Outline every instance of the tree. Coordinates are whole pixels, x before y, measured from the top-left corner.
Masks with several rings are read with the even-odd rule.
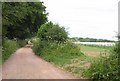
[[[52,22],[48,22],[48,23],[42,25],[39,29],[37,35],[41,40],[52,41],[58,42],[62,42],[66,41],[67,37],[68,39],[68,34],[65,30],[65,28],[60,26],[57,24],[53,24]]]
[[[48,12],[47,14],[45,9],[47,8],[43,5],[43,2],[23,2],[25,3],[21,2],[4,2],[2,5],[2,20],[3,24],[2,22],[3,26],[2,25],[3,29],[3,37],[9,37],[7,38],[11,39],[15,38],[24,39],[33,35],[37,32],[39,27],[43,24],[47,22],[47,18]]]

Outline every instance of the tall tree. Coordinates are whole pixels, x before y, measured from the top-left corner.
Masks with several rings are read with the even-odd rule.
[[[3,24],[2,22],[3,27],[2,25],[3,29],[3,37],[7,37],[11,39],[15,38],[24,39],[27,37],[31,37],[30,36],[35,34],[38,30],[39,27],[43,24],[47,22],[47,18],[48,12],[47,14],[45,9],[47,8],[43,5],[43,2],[4,2],[2,5],[2,20]]]

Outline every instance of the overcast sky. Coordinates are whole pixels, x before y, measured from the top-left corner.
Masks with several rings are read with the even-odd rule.
[[[120,0],[40,0],[43,1],[45,6],[47,7],[46,9],[49,14],[48,19],[53,22],[56,23],[60,24],[60,25],[65,27],[69,33],[69,36],[72,37],[83,37],[98,38],[114,40],[116,39],[115,36],[117,33],[115,32],[118,32],[118,1],[120,1]]]

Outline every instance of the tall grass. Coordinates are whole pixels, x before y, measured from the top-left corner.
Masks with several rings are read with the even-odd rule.
[[[51,62],[57,65],[62,66],[71,62],[71,59],[73,59],[82,55],[82,54],[79,47],[76,45],[70,42],[58,43],[55,42],[41,41],[38,42],[37,40],[34,44],[34,45],[33,49],[35,53],[39,56],[40,56],[49,62]]]
[[[6,62],[4,61],[7,60],[14,51],[15,53],[15,50],[20,46],[16,43],[18,42],[14,40],[5,39],[3,44],[2,53],[2,62]]]
[[[17,50],[15,49],[21,48],[19,47],[24,47],[26,45],[26,41],[25,40],[15,39],[9,40],[11,39],[4,38],[3,42],[2,55],[2,63],[4,63],[11,55],[12,54]]]
[[[2,63],[2,48],[0,46],[0,66]]]

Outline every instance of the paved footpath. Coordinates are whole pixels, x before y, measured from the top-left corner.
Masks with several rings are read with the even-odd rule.
[[[31,48],[24,48],[26,47],[18,49],[13,55],[12,53],[11,57],[3,64],[2,69],[2,78],[5,79],[74,79],[76,78],[72,75],[66,72],[65,72],[62,70],[47,62],[34,54]]]

